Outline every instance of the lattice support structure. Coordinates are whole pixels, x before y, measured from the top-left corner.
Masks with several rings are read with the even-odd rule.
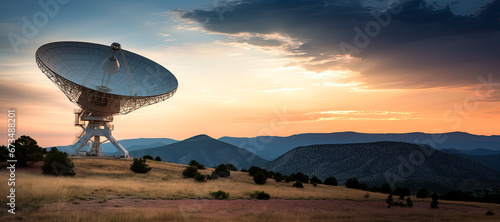
[[[83,133],[83,136],[79,139],[77,143],[72,146],[73,150],[76,150],[76,155],[83,156],[89,155],[92,156],[101,156],[103,153],[101,147],[101,137],[105,138],[117,149],[120,154],[120,157],[129,158],[129,154],[127,150],[113,137],[111,133],[112,129],[110,124],[113,120],[112,116],[105,117],[101,116],[93,116],[85,115],[86,113],[83,114],[81,118],[82,121],[89,121]],[[92,142],[92,147],[88,153],[80,150],[90,141]]]

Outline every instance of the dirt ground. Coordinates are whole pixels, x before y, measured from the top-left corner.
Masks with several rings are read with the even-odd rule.
[[[429,209],[429,202],[415,202],[413,208],[402,208],[398,207],[388,208],[384,202],[363,202],[343,200],[283,200],[279,199],[261,200],[209,200],[191,199],[169,200],[152,200],[112,197],[103,204],[96,200],[87,200],[76,203],[65,203],[64,207],[60,204],[46,205],[43,210],[53,210],[76,211],[88,213],[105,211],[106,212],[125,210],[155,210],[180,212],[187,222],[193,216],[212,219],[217,218],[228,220],[259,220],[259,218],[278,218],[271,215],[280,215],[298,219],[302,218],[308,221],[342,221],[363,220],[416,221],[500,221],[499,211],[493,216],[484,215],[489,209],[467,206],[441,204],[439,209]]]

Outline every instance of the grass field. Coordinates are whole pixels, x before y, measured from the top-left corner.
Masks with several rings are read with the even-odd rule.
[[[499,220],[500,205],[483,203],[440,201],[443,207],[437,210],[429,210],[429,199],[411,198],[416,202],[414,208],[385,209],[386,194],[375,193],[335,186],[318,185],[317,188],[307,183],[303,189],[291,187],[291,183],[278,183],[273,180],[268,180],[266,185],[256,185],[247,173],[231,172],[231,178],[222,178],[202,183],[182,177],[181,173],[185,165],[151,161],[147,163],[153,168],[148,174],[135,174],[128,169],[132,161],[109,159],[88,159],[74,158],[76,177],[58,177],[42,175],[38,166],[16,171],[16,215],[7,214],[7,207],[4,203],[0,221],[168,221],[218,221],[222,220],[255,221],[295,220],[306,221],[341,220],[414,220],[418,218],[441,221],[456,220]],[[272,200],[261,201],[250,200],[249,194],[255,191],[264,191],[271,195]],[[230,193],[229,201],[212,200],[209,191],[223,190]],[[7,183],[8,175],[4,167],[0,173],[0,190],[7,196],[8,187]],[[485,216],[487,209],[493,209],[497,216]],[[207,168],[203,173],[210,174],[213,169]]]

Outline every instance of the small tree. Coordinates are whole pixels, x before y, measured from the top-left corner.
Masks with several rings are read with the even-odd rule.
[[[326,178],[324,182],[325,185],[329,185],[336,186],[338,185],[338,182],[336,178],[332,176],[327,178]]]
[[[190,178],[194,178],[195,176],[198,172],[198,168],[194,166],[188,166],[182,173],[184,177]]]
[[[390,208],[395,205],[394,204],[393,195],[391,194],[389,194],[388,198],[386,199],[386,203],[388,204],[387,208]]]
[[[296,173],[298,174],[294,174],[294,176],[293,176],[296,181],[299,181],[303,183],[308,183],[309,181],[309,177],[301,172]]]
[[[228,170],[226,165],[225,164],[221,164],[215,168],[215,170],[219,177],[229,177],[230,175],[230,170]]]
[[[197,167],[199,169],[206,169],[204,165],[199,163],[200,162],[194,161],[196,160],[191,160],[189,164],[191,166]]]
[[[73,171],[74,165],[73,163],[66,153],[55,150],[58,152],[50,152],[46,155],[44,159],[44,163],[42,166],[42,173],[45,174],[54,175],[61,176],[59,175],[66,176],[74,176],[75,174],[74,169]]]
[[[385,183],[386,184],[382,184],[381,188],[381,192],[384,193],[388,194],[392,193],[392,190],[389,184]]]
[[[431,197],[432,197],[432,201],[430,205],[432,209],[433,208],[439,208],[438,205],[439,201],[438,203],[439,195],[437,193],[433,193]]]
[[[154,158],[150,155],[145,155],[144,154],[143,159],[148,160],[154,160]]]
[[[263,172],[259,172],[254,175],[253,179],[256,184],[260,184],[261,185],[265,184],[267,180],[267,176],[262,173]]]
[[[205,182],[206,180],[206,176],[202,174],[198,173],[196,173],[194,177],[194,180],[200,182]]]
[[[351,178],[346,181],[345,186],[348,188],[356,189],[360,189],[361,185],[359,181],[355,178]]]
[[[211,179],[218,179],[219,177],[218,173],[216,171],[212,171],[211,176],[210,174]]]
[[[427,190],[423,188],[421,189],[419,189],[416,194],[416,197],[419,198],[427,198],[429,195]]]
[[[226,168],[231,171],[239,171],[237,169],[233,164],[229,163],[227,165],[226,163]]]
[[[302,188],[304,188],[303,183],[300,181],[296,181],[293,185],[293,187]]]
[[[229,197],[229,193],[227,192],[221,191],[223,190],[219,190],[214,192],[209,192],[209,193],[213,198],[218,199],[228,199]]]
[[[253,199],[267,200],[270,199],[270,195],[266,193],[263,191],[255,191],[254,193],[250,194],[250,197]]]
[[[35,162],[43,160],[43,149],[37,145],[37,141],[28,136],[24,135],[15,140],[13,144],[15,148],[15,158],[20,166],[27,166],[27,162]]]
[[[149,172],[152,168],[147,164],[146,163],[146,159],[140,158],[135,158],[134,157],[133,162],[130,167],[131,170],[136,173],[145,173]]]
[[[409,196],[406,200],[407,204],[407,206],[411,208],[412,206],[413,208],[413,203],[410,197]]]
[[[155,161],[162,161],[162,160],[158,155],[155,159]]]
[[[313,176],[310,180],[311,183],[316,184],[322,184],[321,178],[320,180],[317,176]]]

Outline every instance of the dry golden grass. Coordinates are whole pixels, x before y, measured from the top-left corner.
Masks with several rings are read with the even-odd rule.
[[[137,221],[141,219],[145,221],[177,221],[186,219],[179,212],[173,211],[162,211],[151,209],[132,210],[118,209],[108,212],[87,213],[75,211],[69,213],[61,213],[67,208],[67,204],[78,204],[84,201],[100,201],[97,203],[104,203],[111,197],[141,200],[182,199],[190,198],[197,199],[210,199],[209,191],[223,190],[230,193],[230,199],[250,199],[249,194],[255,191],[264,191],[270,194],[273,199],[315,199],[369,201],[385,201],[387,194],[382,194],[344,188],[344,187],[320,185],[314,187],[310,184],[305,184],[305,189],[294,188],[291,183],[278,183],[273,180],[269,179],[265,185],[257,185],[247,173],[237,172],[231,172],[230,178],[222,178],[201,183],[181,176],[186,165],[152,161],[146,162],[153,168],[148,174],[136,174],[129,170],[131,161],[111,159],[90,159],[74,158],[76,177],[62,177],[48,176],[38,173],[23,171],[16,172],[16,206],[18,214],[24,215],[16,218],[22,220],[29,220],[35,217],[37,221]],[[296,214],[254,214],[251,218],[260,218],[264,220],[304,220],[312,217],[327,218],[332,215],[321,213],[311,215]],[[483,203],[440,201],[442,203],[471,206],[500,210],[500,205]],[[221,221],[221,218],[213,218],[193,215],[195,216],[188,218],[192,221],[207,220]],[[47,205],[56,206],[57,211],[49,213],[39,210]],[[9,175],[3,169],[0,173],[0,179],[5,182]],[[0,184],[0,191],[8,190],[7,182]],[[0,214],[4,214],[4,218],[14,219],[11,215],[5,215],[6,210],[6,205]],[[209,174],[214,170],[210,168],[200,171],[205,174]],[[364,198],[368,192],[370,198]]]

